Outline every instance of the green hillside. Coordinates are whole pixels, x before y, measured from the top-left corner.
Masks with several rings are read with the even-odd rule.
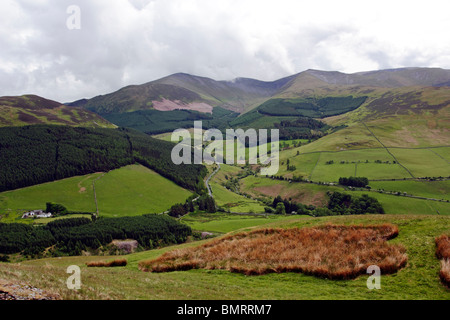
[[[149,213],[160,213],[169,210],[171,206],[177,203],[183,203],[192,193],[187,190],[180,187],[173,182],[159,175],[155,172],[145,167],[138,165],[132,165],[116,170],[111,171],[100,179],[95,184],[100,215],[113,217],[120,216],[137,215]]]
[[[314,118],[322,118],[342,114],[356,109],[364,103],[367,97],[361,97],[355,98],[351,96],[346,97],[329,97],[316,99],[312,98],[302,99],[272,99],[267,101],[258,107],[257,110],[262,114],[272,116],[300,116]]]
[[[95,213],[96,207],[93,185],[94,181],[100,216],[105,217],[130,216],[163,212],[169,209],[173,204],[185,201],[191,193],[151,170],[139,165],[131,165],[105,173],[97,173],[74,177],[7,192],[0,193],[0,210],[1,222],[32,222],[20,219],[22,213],[32,210],[45,209],[46,202],[52,202],[64,205],[69,211]]]
[[[18,97],[0,97],[0,127],[15,126],[21,126],[37,124],[45,124],[75,126],[98,128],[114,128],[117,127],[95,113],[82,108],[72,107],[68,107],[60,103],[37,96],[33,95],[25,95]]]
[[[82,107],[100,114],[115,113],[121,113],[140,110],[145,110],[152,109],[153,105],[153,101],[159,100],[163,97],[169,100],[177,100],[186,103],[197,101],[207,102],[199,94],[183,88],[159,83],[150,83],[142,86],[128,86],[114,93],[100,96],[94,98],[81,103]],[[79,105],[78,103],[74,103],[75,105]]]
[[[120,126],[134,129],[151,135],[170,132],[180,128],[192,128],[195,121],[201,121],[204,129],[213,128],[221,129],[229,127],[229,123],[239,115],[232,111],[227,110],[220,107],[213,108],[212,114],[199,112],[194,110],[174,110],[170,111],[148,110],[141,110],[132,112],[103,114],[104,118]]]
[[[211,110],[218,106],[240,113],[257,104],[261,103],[274,94],[291,80],[293,76],[269,82],[243,78],[239,78],[232,81],[219,81],[208,78],[181,73],[177,73],[163,78],[140,85],[129,86],[112,93],[95,97],[91,99],[84,99],[67,104],[82,107],[100,114],[113,114],[131,112],[141,110],[157,109],[159,105],[167,106],[171,108],[196,110],[206,112],[204,108]]]

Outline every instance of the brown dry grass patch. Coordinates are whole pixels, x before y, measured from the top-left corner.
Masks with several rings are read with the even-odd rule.
[[[439,275],[441,280],[446,286],[450,288],[450,235],[440,235],[436,240],[436,254],[437,258],[441,260],[441,267]]]
[[[108,261],[110,262],[100,261],[88,262],[86,263],[87,267],[122,267],[127,265],[127,260],[125,259],[115,259],[117,260]]]
[[[210,105],[206,103],[198,102],[189,103],[187,104],[182,102],[178,100],[173,101],[165,99],[161,100],[163,101],[152,101],[153,107],[156,110],[162,111],[185,110],[194,110],[199,112],[208,113],[212,113],[213,107]]]
[[[139,263],[139,268],[144,271],[155,272],[164,272],[197,269],[221,269],[251,275],[260,275],[269,273],[298,272],[325,278],[336,279],[351,279],[365,273],[370,264],[379,266],[383,274],[393,273],[406,265],[407,257],[403,246],[387,244],[387,240],[394,238],[398,235],[398,227],[388,224],[369,226],[343,226],[327,224],[323,226],[307,228],[277,229],[263,229],[226,236],[212,241],[198,247],[181,249],[168,252],[154,260],[143,261]]]

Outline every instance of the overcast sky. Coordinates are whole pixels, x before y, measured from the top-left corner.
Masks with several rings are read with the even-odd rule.
[[[409,1],[397,0],[384,1],[342,0],[337,1],[263,0],[0,0],[0,96],[32,93],[62,102],[66,102],[108,93],[130,84],[141,84],[178,72],[184,72],[220,80],[229,80],[239,77],[249,77],[264,80],[273,80],[309,69],[334,70],[348,73],[371,70],[414,66],[450,68],[450,25],[448,0]],[[77,16],[67,8],[75,4],[80,10],[80,29],[69,29],[67,24],[76,26]]]

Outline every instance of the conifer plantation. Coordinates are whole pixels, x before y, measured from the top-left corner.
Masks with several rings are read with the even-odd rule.
[[[98,172],[105,172],[135,163],[141,164],[153,170],[183,187],[193,191],[200,191],[204,188],[203,179],[207,172],[205,167],[201,165],[174,165],[171,158],[172,143],[155,139],[145,134],[129,129],[92,129],[88,128],[39,125],[33,126],[0,128],[0,150],[0,191],[6,191],[80,175]]]

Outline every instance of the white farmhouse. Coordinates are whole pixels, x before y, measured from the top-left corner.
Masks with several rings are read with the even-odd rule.
[[[27,212],[22,215],[22,219],[31,218],[35,218],[33,217],[40,218],[50,218],[52,215],[52,213],[46,213],[42,211],[44,210],[32,210],[34,211]]]

